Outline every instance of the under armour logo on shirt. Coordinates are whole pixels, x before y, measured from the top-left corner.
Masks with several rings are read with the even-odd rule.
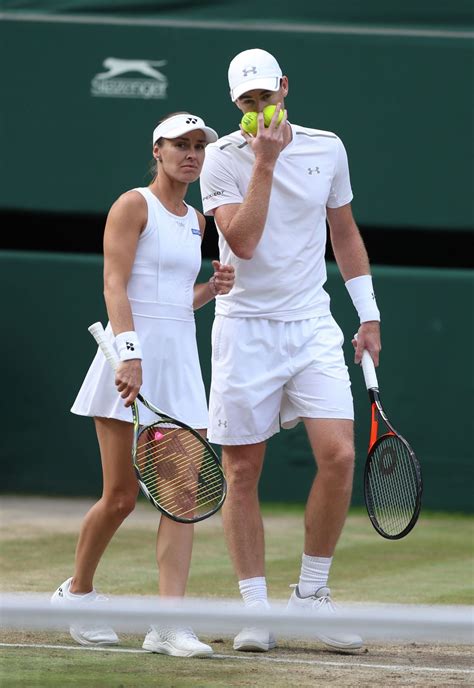
[[[309,175],[312,175],[313,173],[320,174],[320,170],[319,167],[316,167],[312,168],[308,168],[308,170],[307,170]]]
[[[196,124],[197,122],[197,118],[195,117],[190,117],[186,119],[186,124]]]
[[[224,426],[226,429],[228,424],[227,420],[223,420],[219,419],[218,422],[218,427]]]
[[[126,349],[132,351],[136,350],[135,349],[134,344],[132,342],[128,342],[127,340],[126,345]]]

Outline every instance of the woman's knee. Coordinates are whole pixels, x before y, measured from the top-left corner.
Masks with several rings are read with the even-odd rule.
[[[135,509],[137,498],[137,491],[114,491],[103,496],[103,503],[109,515],[113,518],[119,520],[125,519]]]

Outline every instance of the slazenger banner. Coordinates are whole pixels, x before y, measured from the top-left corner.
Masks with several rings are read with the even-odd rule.
[[[168,79],[164,73],[158,69],[167,66],[167,60],[125,59],[114,57],[107,57],[103,62],[104,71],[95,75],[91,82],[91,95],[97,97],[159,99],[165,99],[167,95]]]

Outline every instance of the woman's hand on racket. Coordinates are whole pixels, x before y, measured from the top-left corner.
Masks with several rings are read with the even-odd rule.
[[[229,293],[234,285],[235,277],[235,271],[233,265],[222,264],[217,260],[213,260],[212,263],[214,270],[214,283],[217,294],[221,295]]]
[[[367,350],[371,356],[376,367],[379,365],[379,355],[381,348],[380,323],[377,321],[369,321],[361,324],[356,337],[352,341],[355,351],[354,363],[360,364],[364,350]]]
[[[124,400],[125,407],[130,407],[136,399],[142,384],[142,372],[141,359],[130,359],[120,363],[115,372],[115,384],[120,395]]]

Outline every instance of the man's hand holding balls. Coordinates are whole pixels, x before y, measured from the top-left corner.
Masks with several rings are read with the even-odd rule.
[[[247,133],[253,136],[256,136],[258,129],[258,112],[248,112],[242,117],[241,124],[242,129]],[[265,127],[269,127],[276,109],[276,105],[267,105],[263,111],[264,123]],[[282,108],[278,115],[277,124],[280,124],[283,118],[285,112]]]

